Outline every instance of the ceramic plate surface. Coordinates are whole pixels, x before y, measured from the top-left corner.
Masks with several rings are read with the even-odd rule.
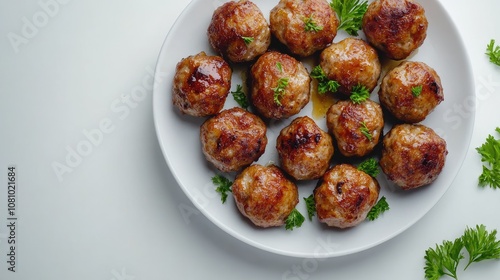
[[[182,115],[172,104],[172,83],[176,64],[183,58],[204,51],[208,54],[215,54],[209,45],[206,33],[213,11],[225,1],[193,0],[179,17],[168,34],[160,53],[156,70],[153,106],[155,125],[160,145],[168,165],[181,188],[199,210],[222,230],[251,245],[268,251],[289,256],[317,258],[340,256],[365,250],[390,239],[404,231],[425,215],[439,200],[451,185],[461,166],[467,152],[473,128],[474,115],[464,117],[455,109],[475,102],[473,77],[466,51],[456,28],[447,13],[437,0],[420,0],[429,22],[428,34],[425,42],[409,60],[425,62],[436,70],[441,78],[446,100],[440,104],[423,123],[432,128],[446,139],[449,153],[442,173],[433,184],[414,191],[404,192],[390,186],[382,173],[378,178],[381,188],[381,195],[386,197],[391,209],[374,222],[366,221],[351,229],[339,230],[323,226],[314,217],[312,223],[306,219],[301,228],[288,231],[283,228],[260,229],[253,226],[239,214],[231,195],[223,205],[210,180],[218,171],[203,158],[199,137],[199,127],[205,119]],[[264,154],[257,163],[266,164],[272,161],[278,163],[275,141],[281,128],[291,122],[292,118],[279,122],[271,120],[268,130],[269,143]],[[299,183],[300,201],[296,208],[306,216],[306,207],[302,198],[310,195],[317,181]],[[256,4],[268,19],[270,9],[279,1],[255,0]],[[232,90],[242,83],[242,69],[234,68]],[[296,116],[313,114],[311,102]],[[230,94],[224,108],[237,106]],[[326,130],[326,122],[324,118],[315,119],[320,127]],[[348,36],[341,30],[333,42],[337,42]],[[378,88],[372,94],[372,98],[376,100]],[[305,64],[309,71],[313,65]],[[391,127],[387,124],[385,132]]]

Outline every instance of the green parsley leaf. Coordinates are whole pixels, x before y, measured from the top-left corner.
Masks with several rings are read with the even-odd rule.
[[[231,191],[232,182],[228,179],[221,175],[217,175],[213,177],[212,176],[212,181],[215,186],[217,186],[216,191],[217,192],[221,194],[221,199],[222,203],[225,203],[228,196],[227,192],[231,192],[232,190]]]
[[[248,45],[254,41],[254,38],[252,37],[247,37],[241,36],[241,37],[244,41],[245,44]]]
[[[364,172],[373,177],[375,177],[379,174],[378,161],[374,158],[370,158],[362,162],[358,165],[357,169]]]
[[[304,216],[296,209],[294,209],[289,215],[286,220],[285,223],[285,229],[288,230],[292,230],[295,228],[299,228],[305,220]]]
[[[413,96],[416,97],[420,96],[420,95],[422,91],[423,86],[421,85],[416,86],[412,87],[411,91]]]
[[[337,82],[333,80],[329,80],[320,65],[316,65],[318,66],[314,67],[310,74],[312,78],[316,79],[318,82],[318,92],[321,96],[327,92],[331,92],[333,93],[337,91],[340,86],[341,85]]]
[[[344,30],[350,35],[354,36],[358,36],[358,32],[361,28],[362,24],[362,19],[368,7],[368,1],[352,0],[331,0],[330,5],[332,9],[336,12],[339,18],[340,23],[338,27],[339,30]]]
[[[308,215],[309,220],[312,221],[312,217],[315,215],[316,209],[315,203],[314,196],[312,193],[309,197],[303,197],[304,200],[306,204]]]
[[[386,199],[385,196],[382,196],[378,201],[370,210],[367,215],[367,219],[371,221],[373,221],[378,218],[381,214],[390,209],[389,204],[388,204]]]
[[[481,161],[487,164],[483,164],[483,168],[482,173],[479,177],[479,186],[484,187],[489,185],[491,188],[495,189],[500,188],[500,139],[495,139],[492,135],[488,135],[485,142],[481,146],[476,148],[476,150],[481,156]],[[500,133],[500,127],[497,127],[495,132]]]
[[[462,241],[464,246],[469,254],[469,260],[464,270],[473,262],[478,262],[483,260],[496,259],[500,259],[500,241],[498,241],[496,237],[497,231],[487,232],[485,225],[476,225],[476,229],[472,229],[467,227],[462,237]]]
[[[231,91],[231,93],[234,99],[239,105],[241,107],[245,109],[246,109],[249,107],[249,103],[248,99],[246,95],[243,91],[243,87],[242,86],[238,84],[236,90],[237,91]]]
[[[277,62],[276,65],[277,69],[282,73],[283,71],[282,64],[279,62]]]
[[[370,93],[366,87],[362,85],[358,84],[352,88],[352,91],[350,97],[351,101],[356,104],[359,104],[365,101],[370,97]]]
[[[313,16],[312,14],[309,18],[304,18],[304,20],[305,28],[304,26],[305,31],[309,31],[316,32],[323,30],[323,26],[320,26],[314,21]]]
[[[495,40],[493,39],[492,38],[490,42],[487,46],[486,52],[485,54],[489,57],[489,61],[494,64],[498,66],[500,66],[500,46],[495,46]]]
[[[366,125],[367,124],[363,121],[361,122],[360,123],[361,127],[360,128],[361,133],[370,141],[372,141],[373,137],[371,133],[370,132],[370,131]]]
[[[285,88],[287,87],[288,83],[288,78],[281,78],[278,80],[278,84],[277,87],[271,89],[274,91],[274,102],[279,106],[281,106],[282,105],[280,100],[285,94]]]
[[[464,258],[463,254],[461,252],[463,245],[461,238],[456,238],[454,242],[449,241],[445,241],[440,245],[436,244],[435,249],[429,248],[425,253],[425,265],[424,270],[426,279],[437,280],[442,276],[447,275],[457,280],[457,268],[460,260]]]

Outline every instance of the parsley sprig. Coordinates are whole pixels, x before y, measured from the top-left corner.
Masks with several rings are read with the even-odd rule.
[[[411,88],[411,91],[413,96],[416,97],[420,96],[420,95],[422,91],[423,87],[422,85],[417,85],[419,86],[415,86]]]
[[[278,106],[282,105],[280,100],[285,94],[285,90],[288,85],[289,80],[287,77],[283,77],[278,80],[278,83],[276,87],[271,89],[274,91],[274,101]],[[277,69],[282,73],[283,73],[283,67],[281,63],[277,61],[276,65]]]
[[[234,99],[239,105],[241,107],[245,109],[247,109],[249,106],[249,102],[247,97],[243,90],[243,89],[242,85],[238,84],[236,90],[237,91],[231,91],[231,93]]]
[[[476,150],[481,156],[481,161],[484,162],[483,167],[482,173],[479,177],[479,186],[484,187],[489,185],[491,188],[495,189],[500,188],[500,139],[495,139],[492,135],[488,135],[485,142],[481,146],[476,148]],[[497,127],[495,131],[500,134],[500,127]]]
[[[212,182],[216,187],[217,185],[216,192],[220,193],[221,197],[221,202],[224,203],[226,202],[228,196],[227,192],[232,192],[231,188],[232,184],[230,180],[219,174],[212,177]]]
[[[368,7],[368,1],[352,0],[331,0],[330,5],[332,9],[336,12],[339,18],[340,23],[338,27],[339,30],[345,30],[349,35],[354,36],[358,36],[358,32],[361,28],[362,23],[362,19]]]
[[[486,54],[489,58],[489,61],[494,64],[498,66],[500,66],[500,46],[496,45],[495,47],[495,40],[493,39],[491,39],[489,44],[487,45]]]
[[[364,172],[373,177],[375,177],[379,174],[378,161],[374,158],[370,158],[362,162],[358,165],[357,169]]]
[[[318,92],[321,96],[327,92],[331,92],[333,93],[337,91],[340,86],[340,84],[336,81],[328,79],[324,71],[320,65],[316,65],[311,72],[310,76],[318,81]]]
[[[425,263],[424,270],[426,279],[431,279],[436,280],[445,275],[457,279],[457,268],[461,259],[464,259],[463,249],[467,250],[469,257],[468,263],[463,270],[468,268],[470,264],[485,260],[500,259],[500,241],[496,238],[497,230],[487,232],[485,225],[476,225],[476,228],[466,228],[463,235],[453,241],[445,241],[441,244],[436,244],[436,248],[429,248],[425,253]]]
[[[378,201],[370,210],[367,215],[367,219],[371,221],[373,221],[377,219],[380,215],[386,211],[390,210],[390,208],[385,196],[382,196]]]
[[[314,20],[313,17],[313,15],[309,16],[311,17],[305,17],[304,20],[305,27],[304,25],[304,30],[310,32],[317,32],[323,30],[323,26],[318,25]]]
[[[360,84],[358,84],[352,88],[352,91],[350,97],[351,101],[356,104],[359,104],[365,101],[370,97],[370,93],[366,87]]]
[[[285,223],[285,229],[288,230],[292,230],[295,228],[299,228],[305,220],[304,216],[296,209],[294,209],[289,215],[286,220]]]
[[[315,203],[314,196],[312,193],[310,196],[306,198],[306,197],[303,198],[306,204],[307,211],[308,213],[308,217],[310,221],[312,221],[312,217],[315,215],[316,209]]]
[[[363,135],[369,140],[367,141],[372,141],[373,137],[365,122],[363,121],[361,122],[360,123],[360,130]]]
[[[254,41],[254,38],[252,37],[247,37],[243,36],[240,38],[242,38],[246,46],[247,44],[247,46]]]

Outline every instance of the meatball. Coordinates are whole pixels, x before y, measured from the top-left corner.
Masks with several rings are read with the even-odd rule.
[[[305,57],[325,48],[331,44],[337,33],[337,28],[339,23],[334,12],[330,7],[327,1],[323,0],[281,0],[278,5],[273,8],[270,13],[270,25],[272,34],[282,43],[287,46],[291,53]]]
[[[350,164],[340,164],[327,171],[314,190],[314,197],[317,214],[319,221],[333,227],[343,228],[352,227],[357,225],[366,219],[367,214],[376,203],[378,199],[380,191],[380,186],[377,180],[364,172],[359,170]]]
[[[173,83],[173,93],[172,97],[173,103],[182,113],[194,116],[209,116],[218,113],[223,107],[230,90],[232,70],[226,61],[218,56],[209,56],[204,52],[200,52],[199,54],[182,59],[177,65]]]
[[[412,0],[376,0],[370,4],[362,20],[362,28],[369,43],[379,50],[391,59],[400,60],[407,58],[413,51],[422,45],[426,37],[428,22],[426,17],[424,8],[419,4]]]
[[[271,35],[270,28],[264,16],[261,11],[253,2],[245,0],[233,1],[225,3],[214,11],[212,18],[207,31],[209,42],[214,49],[224,57],[233,62],[241,62],[250,61],[262,54],[268,49],[271,41]]]
[[[407,123],[416,123],[424,120],[428,114],[432,112],[436,106],[444,100],[443,89],[441,84],[441,80],[436,71],[423,62],[413,62],[405,61],[387,73],[382,81],[379,93],[379,99],[382,105],[397,118]]]
[[[243,109],[237,107],[231,109],[225,110],[207,120],[201,125],[200,132],[203,153],[208,161],[212,163],[218,169],[224,172],[238,171],[256,161],[264,152],[267,144],[266,127],[265,123],[257,116]]]
[[[307,70],[301,62],[288,55],[273,51],[264,54],[260,57],[251,68],[250,75],[251,86],[250,97],[252,103],[260,114],[266,118],[281,119],[287,118],[298,113],[309,101],[310,97],[310,83],[311,79]]]
[[[393,127],[383,139],[383,149],[380,164],[382,171],[386,174],[388,179],[405,190],[417,188],[431,183],[438,177],[444,166],[447,153],[446,142],[430,128],[420,124],[400,124]]]
[[[316,179],[321,177],[325,173],[329,166],[330,160],[333,156],[334,150],[331,137],[325,132],[318,127],[314,120],[306,116],[294,119],[290,125],[282,129],[278,137],[276,146],[282,167],[288,174],[298,180]]]
[[[265,166],[254,164],[243,170],[236,178],[232,186],[232,191],[237,207],[242,215],[250,219],[253,224],[260,227],[265,227],[282,226],[289,215],[298,203],[298,191],[297,187],[291,180],[287,179],[281,170],[275,166]]]
[[[370,93],[376,86],[381,73],[381,65],[376,50],[363,40],[355,38],[347,38],[339,42],[332,44],[321,52],[320,57],[320,65],[328,79],[333,80],[338,82],[340,86],[337,91],[346,95],[350,95],[354,86],[360,85],[365,86]]]
[[[384,124],[382,109],[379,104],[369,99],[359,104],[356,104],[349,100],[339,101],[331,106],[327,112],[327,126],[330,133],[334,136],[339,150],[342,155],[349,157],[355,156],[360,157],[367,155],[372,152],[378,143],[381,137]]]

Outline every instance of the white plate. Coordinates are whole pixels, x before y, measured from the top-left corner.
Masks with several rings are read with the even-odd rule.
[[[182,58],[204,51],[210,54],[215,54],[208,43],[206,31],[214,9],[223,4],[223,1],[193,0],[176,21],[166,38],[160,54],[156,71],[153,105],[155,125],[160,145],[166,160],[179,185],[199,210],[215,224],[233,236],[249,244],[267,251],[290,256],[318,258],[339,256],[361,251],[386,241],[402,232],[420,219],[435,205],[452,183],[461,166],[467,152],[473,128],[474,116],[472,105],[475,100],[471,67],[463,44],[456,28],[438,0],[421,0],[420,3],[424,6],[429,23],[427,39],[411,60],[425,62],[435,69],[442,79],[445,99],[424,122],[447,140],[449,154],[444,168],[440,176],[433,184],[415,191],[407,192],[399,191],[389,186],[383,175],[378,176],[382,187],[381,194],[386,197],[391,209],[373,222],[366,221],[353,229],[339,230],[325,227],[314,218],[312,223],[306,219],[301,228],[288,232],[283,228],[260,229],[253,226],[240,215],[230,195],[226,204],[221,204],[220,197],[214,190],[211,179],[218,172],[203,158],[199,137],[199,127],[204,119],[181,115],[171,102],[172,81],[176,65]],[[266,164],[270,161],[278,162],[275,150],[275,140],[281,127],[291,121],[294,117],[282,122],[273,122],[268,132],[269,144],[259,163]],[[299,185],[300,202],[297,209],[305,215],[306,209],[302,198],[311,195],[316,181]],[[270,9],[279,1],[257,0],[254,1],[268,18]],[[241,76],[237,69],[233,74],[232,89],[241,83]],[[308,104],[299,115],[311,115],[312,105]],[[224,108],[237,106],[230,94]],[[347,36],[342,30],[334,40],[336,42]],[[325,119],[318,119],[318,124],[326,130]],[[460,108],[469,109],[469,115],[464,115]],[[376,99],[377,88],[371,96]]]

